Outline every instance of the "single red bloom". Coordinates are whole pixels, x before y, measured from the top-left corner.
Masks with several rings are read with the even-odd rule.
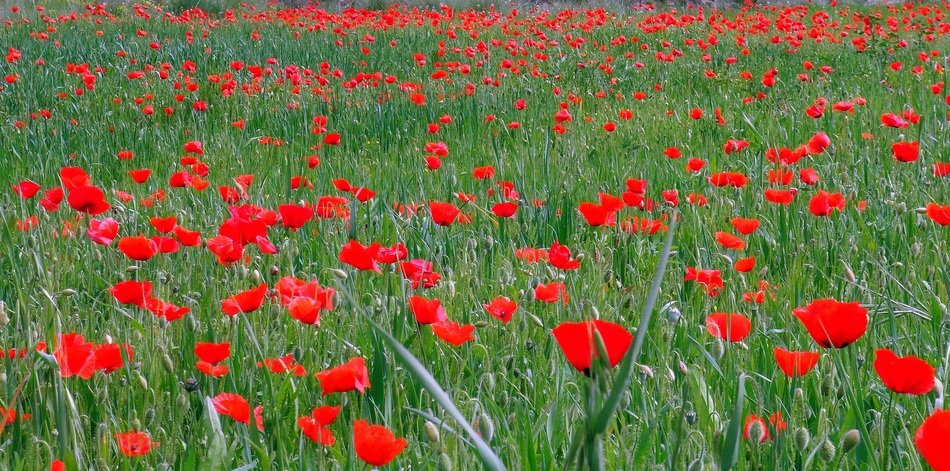
[[[21,198],[27,200],[32,198],[43,188],[38,184],[29,180],[25,180],[20,182],[12,187],[14,192]]]
[[[950,205],[942,206],[935,203],[929,203],[926,208],[926,215],[934,222],[942,226],[950,225]]]
[[[440,300],[434,299],[430,300],[419,296],[414,295],[409,298],[409,305],[417,322],[423,325],[431,324],[447,320],[447,314]]]
[[[67,202],[74,210],[92,215],[97,215],[103,213],[111,208],[110,204],[105,200],[105,194],[100,188],[93,186],[83,186],[70,191],[67,197]]]
[[[563,270],[574,270],[578,269],[580,265],[580,261],[571,258],[571,253],[569,247],[562,245],[555,241],[552,245],[548,252],[550,265]]]
[[[744,250],[746,247],[746,242],[737,236],[723,231],[717,231],[715,234],[715,240],[725,248],[740,251]]]
[[[551,282],[546,284],[538,284],[534,290],[535,298],[543,302],[550,303],[556,303],[560,297],[566,306],[569,302],[569,297],[566,285],[560,282]]]
[[[374,243],[368,246],[364,246],[355,240],[350,240],[341,250],[339,257],[340,261],[355,268],[365,271],[373,271],[379,273],[380,269],[377,263],[377,259],[381,246],[379,243]]]
[[[150,437],[147,433],[143,432],[129,431],[131,432],[116,433],[114,436],[119,449],[125,456],[132,457],[142,456],[147,454],[151,451],[153,447],[157,447],[159,444],[152,441]]]
[[[757,219],[753,219],[741,218],[737,217],[730,220],[731,225],[742,235],[749,235],[753,233],[758,229],[760,225],[760,221]]]
[[[228,416],[241,423],[250,424],[250,405],[244,397],[238,394],[232,393],[220,393],[212,399],[213,406],[219,414]]]
[[[172,232],[177,225],[177,217],[173,216],[169,216],[167,217],[154,217],[150,218],[150,223],[158,232],[163,233],[168,233]]]
[[[589,374],[593,359],[599,357],[599,349],[596,343],[595,332],[601,337],[608,356],[607,360],[611,368],[615,367],[622,359],[633,341],[633,336],[619,324],[600,320],[594,320],[585,322],[565,322],[554,328],[552,332],[558,344],[568,361],[579,371]]]
[[[936,371],[932,366],[925,361],[914,356],[899,357],[892,351],[888,349],[878,349],[875,353],[874,369],[886,387],[895,392],[903,394],[918,395],[928,394],[934,387]]]
[[[308,325],[319,325],[320,316],[320,312],[323,307],[317,299],[309,297],[295,297],[288,305],[288,312],[293,318],[302,323]]]
[[[433,333],[446,342],[455,346],[459,346],[474,339],[473,333],[476,327],[471,324],[461,325],[450,320],[443,320],[438,322],[431,324]]]
[[[123,304],[134,305],[144,309],[147,300],[151,299],[153,286],[149,281],[141,281],[129,280],[127,281],[119,282],[110,289],[110,292],[119,303]]]
[[[867,310],[857,302],[840,302],[833,299],[818,299],[805,307],[795,308],[792,312],[801,322],[818,345],[824,348],[843,348],[857,340],[866,332],[868,321]]]
[[[354,446],[356,454],[364,461],[373,466],[383,466],[389,463],[399,455],[407,445],[407,441],[403,438],[396,438],[394,434],[384,426],[378,425],[372,425],[363,420],[357,420],[354,424]]]
[[[328,369],[320,372],[315,375],[319,381],[321,386],[323,396],[337,392],[345,392],[355,390],[361,393],[370,387],[369,375],[363,358],[359,357],[355,357],[347,363],[334,368]]]
[[[460,214],[460,209],[450,203],[433,201],[429,203],[430,214],[434,223],[443,226],[448,226],[457,220]]]
[[[491,210],[496,216],[504,218],[509,218],[513,217],[516,213],[518,207],[517,203],[513,202],[502,202],[496,204],[492,206]]]
[[[269,288],[266,282],[254,288],[242,292],[227,298],[222,301],[221,306],[223,313],[229,316],[233,316],[242,313],[249,313],[255,311],[261,307]]]
[[[708,333],[714,337],[732,342],[738,342],[744,340],[751,332],[752,325],[750,320],[746,317],[740,314],[732,313],[710,313],[706,319],[706,328]]]
[[[209,363],[213,365],[222,362],[230,356],[231,352],[229,342],[218,343],[206,342],[198,342],[195,344],[194,351],[195,355],[201,360]]]
[[[808,374],[817,364],[820,358],[820,353],[808,352],[790,351],[777,347],[773,349],[774,357],[780,369],[789,377],[799,377]]]
[[[278,205],[278,210],[281,217],[282,226],[289,228],[294,232],[305,225],[314,215],[313,211],[310,207],[291,204]]]
[[[488,304],[483,305],[483,307],[489,314],[505,323],[509,323],[512,317],[519,307],[517,303],[506,297],[497,297]]]
[[[893,144],[892,147],[893,157],[900,162],[912,162],[918,160],[919,156],[919,141],[906,142],[902,141]]]
[[[916,432],[914,440],[917,450],[928,464],[936,471],[950,471],[950,449],[947,445],[950,441],[950,410],[937,410],[924,421]]]
[[[118,241],[118,248],[124,255],[133,260],[140,261],[146,261],[153,257],[158,253],[159,247],[154,241],[141,235],[135,236],[124,237]]]

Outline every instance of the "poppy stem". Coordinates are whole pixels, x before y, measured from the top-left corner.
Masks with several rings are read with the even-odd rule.
[[[890,448],[889,446],[891,435],[890,431],[891,427],[891,419],[894,408],[894,401],[895,393],[890,390],[887,411],[883,424],[882,437],[883,435],[882,446],[882,451],[883,455],[882,460],[882,468],[886,471],[889,469]]]

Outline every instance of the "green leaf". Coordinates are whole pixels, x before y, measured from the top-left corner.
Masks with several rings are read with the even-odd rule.
[[[745,395],[745,383],[747,376],[741,373],[739,377],[737,397],[736,404],[731,417],[723,443],[720,458],[720,471],[727,471],[732,468],[736,464],[738,457],[742,424]]]

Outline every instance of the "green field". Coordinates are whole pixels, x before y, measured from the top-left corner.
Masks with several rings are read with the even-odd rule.
[[[950,63],[950,4],[914,4],[872,7],[765,6],[723,11],[694,8],[629,10],[388,10],[248,9],[172,14],[151,7],[79,8],[75,13],[8,9],[0,13],[0,150],[0,217],[0,375],[0,469],[241,469],[646,469],[950,469],[950,412],[943,412],[943,387],[950,379],[950,245]],[[796,368],[775,349],[805,353]]]

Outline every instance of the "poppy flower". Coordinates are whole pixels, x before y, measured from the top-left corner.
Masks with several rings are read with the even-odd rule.
[[[560,297],[566,306],[569,302],[569,297],[567,292],[567,288],[562,282],[552,282],[545,284],[538,284],[534,290],[535,298],[543,302],[550,303],[556,303]]]
[[[309,297],[297,297],[292,300],[288,306],[288,312],[293,318],[302,323],[308,325],[319,325],[320,313],[323,306],[316,299]]]
[[[223,313],[229,316],[234,316],[241,313],[249,313],[255,311],[261,307],[269,288],[266,282],[254,288],[239,293],[223,300],[221,306]]]
[[[195,355],[201,360],[214,365],[223,361],[229,357],[231,353],[229,342],[218,343],[208,342],[198,342],[195,344],[194,351]]]
[[[807,306],[793,309],[793,313],[800,321],[818,345],[824,348],[842,348],[849,345],[865,334],[869,320],[866,309],[860,306],[859,302],[841,302],[829,298],[816,300]]]
[[[426,288],[430,288],[435,286],[441,278],[440,274],[433,271],[433,266],[432,262],[418,259],[402,262],[399,266],[402,274],[405,279],[410,281],[412,289],[416,289],[421,285]]]
[[[743,435],[744,439],[761,444],[771,440],[770,433],[766,422],[763,418],[753,415],[749,415],[746,419],[743,428]],[[758,434],[753,437],[753,433]]]
[[[40,201],[40,204],[46,211],[53,212],[58,210],[60,205],[64,198],[64,192],[62,187],[57,186],[46,191]]]
[[[92,215],[97,215],[103,213],[111,208],[110,204],[105,200],[105,194],[100,188],[93,186],[84,186],[71,190],[67,197],[67,202],[74,210]]]
[[[23,199],[28,200],[34,197],[42,188],[39,184],[29,180],[25,180],[20,182],[12,187],[15,194],[16,194]]]
[[[567,246],[562,245],[555,241],[552,245],[548,252],[548,259],[552,266],[564,270],[574,270],[578,269],[580,265],[580,261],[572,258],[570,250]]]
[[[383,466],[389,463],[403,451],[407,445],[407,441],[403,438],[398,438],[389,430],[385,427],[380,425],[372,425],[363,420],[356,420],[353,427],[355,453],[360,459],[373,466]]]
[[[599,349],[594,336],[595,330],[600,337],[608,355],[607,362],[611,368],[619,364],[632,342],[633,336],[619,324],[601,320],[595,320],[584,322],[565,322],[554,328],[552,332],[558,344],[569,363],[579,371],[589,374],[593,358],[599,358]]]
[[[793,378],[803,376],[809,373],[817,364],[820,358],[820,354],[818,353],[803,351],[790,351],[777,347],[773,348],[774,357],[780,369],[788,376]]]
[[[747,257],[736,260],[734,264],[734,269],[739,272],[744,273],[749,272],[754,269],[755,265],[755,257]]]
[[[220,264],[225,265],[232,263],[242,258],[244,249],[243,245],[231,238],[226,236],[217,236],[209,239],[206,242],[209,251],[216,255],[217,260]]]
[[[724,283],[721,277],[721,270],[698,269],[693,267],[688,267],[683,281],[695,281],[703,286],[708,296],[713,297],[717,297],[719,293],[724,287]]]
[[[323,406],[313,409],[311,415],[298,418],[297,423],[304,435],[313,441],[324,446],[331,446],[335,444],[335,438],[328,427],[337,417],[342,406]]]
[[[269,371],[276,374],[290,373],[294,376],[301,377],[306,375],[306,369],[295,361],[294,353],[290,353],[279,358],[265,358],[262,363],[258,363],[258,367],[266,366]]]
[[[845,199],[841,193],[831,193],[821,190],[813,196],[809,203],[809,210],[816,216],[829,216],[834,210],[843,211],[846,203]]]
[[[288,228],[293,232],[295,232],[306,224],[314,215],[313,211],[309,207],[292,204],[278,205],[278,212],[280,213],[282,225]]]
[[[926,208],[926,215],[934,222],[942,226],[950,225],[950,205],[942,206],[935,203],[929,203]]]
[[[932,366],[923,360],[913,356],[898,357],[893,351],[886,349],[878,349],[875,353],[874,368],[884,384],[888,389],[900,394],[921,395],[929,393],[934,387],[936,371]]]
[[[180,226],[176,225],[172,231],[180,244],[186,246],[196,246],[201,244],[201,231],[191,231]]]
[[[746,242],[740,238],[732,234],[718,230],[715,234],[715,240],[725,248],[741,251],[746,248]]]
[[[380,269],[377,263],[377,259],[381,246],[379,243],[374,243],[368,246],[364,246],[355,240],[350,240],[341,250],[339,257],[340,261],[355,268],[365,271],[373,271],[379,273]]]
[[[609,209],[605,206],[588,202],[583,202],[578,205],[578,210],[584,218],[588,225],[595,227],[607,225],[608,226],[615,225],[615,211]]]
[[[212,404],[217,413],[223,415],[230,417],[239,423],[250,424],[250,405],[244,397],[238,394],[225,392],[219,394],[212,399]]]
[[[750,320],[746,317],[740,314],[730,313],[712,313],[707,316],[706,321],[706,328],[708,333],[714,337],[732,342],[738,342],[744,340],[751,332],[752,325]]]
[[[503,218],[511,218],[516,214],[518,207],[517,203],[511,202],[503,202],[495,204],[491,207],[491,211],[497,216]]]
[[[911,162],[916,161],[919,157],[919,145],[918,141],[908,142],[901,141],[893,144],[892,149],[893,157],[900,162]]]
[[[433,222],[441,226],[449,226],[458,219],[461,211],[455,206],[449,203],[433,201],[429,203],[430,214]]]
[[[432,330],[434,334],[444,341],[455,346],[459,346],[474,339],[473,333],[476,327],[471,324],[462,325],[447,319],[431,324]]]
[[[425,325],[443,321],[447,319],[447,314],[440,300],[434,299],[431,300],[415,295],[409,298],[409,304],[410,308],[413,313],[416,320],[419,324]]]
[[[131,432],[116,433],[114,437],[121,453],[128,457],[134,457],[146,455],[155,447],[160,445],[152,441],[148,433],[143,432],[129,431]]]
[[[883,125],[888,127],[897,128],[904,128],[910,125],[910,123],[898,115],[891,113],[886,113],[881,115],[880,120]]]
[[[316,373],[315,377],[319,380],[323,396],[333,393],[340,392],[344,392],[356,390],[362,393],[370,386],[369,376],[364,359],[360,357],[355,357],[345,364]]]
[[[950,441],[950,410],[937,410],[927,418],[916,431],[914,442],[918,451],[927,463],[936,471],[950,471],[950,449],[947,445]]]
[[[91,181],[87,173],[82,168],[76,167],[62,167],[59,173],[62,184],[66,191],[70,192],[78,188],[89,185]]]
[[[150,238],[156,245],[158,252],[162,254],[175,253],[181,248],[177,240],[171,237],[161,236],[157,235]]]
[[[405,246],[401,243],[397,243],[389,247],[380,247],[380,248],[376,256],[376,261],[385,264],[391,264],[404,259],[408,256],[408,252]]]
[[[159,249],[158,245],[152,240],[141,235],[125,237],[121,238],[118,243],[118,249],[127,257],[133,260],[140,261],[146,261],[152,258],[158,253]]]
[[[119,226],[118,222],[112,218],[108,218],[104,220],[99,220],[94,218],[89,221],[89,227],[86,232],[87,237],[95,243],[99,245],[110,245],[118,234]]]
[[[507,324],[519,307],[517,303],[506,297],[497,297],[488,304],[483,305],[483,307],[489,314]]]
[[[822,153],[831,145],[831,141],[828,135],[823,132],[818,132],[809,139],[805,146],[807,153],[811,155],[817,155]]]
[[[145,307],[146,301],[152,297],[152,284],[147,281],[141,281],[130,280],[116,283],[109,291],[117,301],[122,304],[134,305],[140,307]]]

